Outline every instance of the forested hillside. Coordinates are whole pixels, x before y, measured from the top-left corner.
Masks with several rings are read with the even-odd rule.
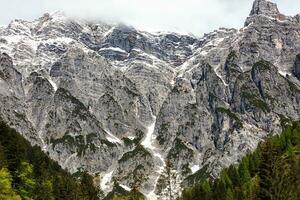
[[[254,200],[258,199],[267,200],[281,200],[285,199],[292,200],[299,200],[300,196],[300,122],[294,122],[294,123],[284,120],[282,123],[285,128],[283,132],[280,136],[275,136],[266,140],[265,142],[261,143],[255,152],[245,157],[238,166],[233,165],[222,171],[219,178],[213,181],[211,180],[204,180],[192,187],[184,190],[180,199],[181,200],[245,200]]]
[[[98,199],[98,190],[93,185],[93,180],[91,176],[86,173],[80,173],[76,178],[68,173],[41,151],[40,147],[34,147],[13,129],[9,128],[6,124],[1,121],[0,124],[0,200],[18,200],[22,199],[29,200],[33,199],[44,200],[93,200]]]

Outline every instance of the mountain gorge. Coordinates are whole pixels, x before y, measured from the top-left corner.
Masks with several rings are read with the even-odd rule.
[[[47,14],[33,21],[15,20],[5,27],[0,27],[0,115],[5,122],[23,135],[31,144],[40,146],[48,155],[71,173],[88,171],[103,194],[100,198],[111,195],[117,187],[127,191],[137,188],[148,199],[167,199],[168,184],[165,175],[168,170],[173,174],[172,188],[176,197],[186,187],[206,177],[217,178],[223,168],[239,162],[247,154],[254,151],[258,144],[268,136],[279,134],[282,130],[282,120],[299,120],[300,110],[300,15],[288,16],[281,14],[274,3],[264,0],[255,0],[249,16],[246,20],[244,27],[238,30],[223,28],[199,37],[174,33],[148,33],[123,24],[111,24],[71,19],[59,12]]]

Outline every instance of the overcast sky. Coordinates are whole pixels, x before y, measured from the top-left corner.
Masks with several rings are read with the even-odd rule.
[[[121,22],[135,26],[135,27],[149,31],[174,31],[188,33],[192,33],[196,35],[201,35],[204,33],[209,32],[220,27],[237,28],[242,27],[244,22],[250,11],[254,0],[0,0],[0,24],[7,24],[14,19],[22,19],[31,20],[39,17],[47,12],[61,11],[70,16],[82,18],[98,19],[108,21]],[[276,2],[281,12],[288,15],[294,15],[300,13],[300,5],[299,0],[272,0]]]

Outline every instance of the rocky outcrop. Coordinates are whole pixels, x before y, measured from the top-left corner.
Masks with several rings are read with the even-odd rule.
[[[3,119],[20,132],[33,144],[37,144],[62,166],[73,173],[85,170],[95,176],[95,180],[106,196],[117,185],[125,190],[137,188],[150,199],[165,199],[166,177],[164,176],[167,164],[171,164],[174,181],[175,195],[184,187],[206,177],[217,177],[222,168],[237,162],[267,136],[281,132],[281,123],[288,118],[296,120],[300,115],[300,90],[299,86],[300,72],[299,64],[300,42],[300,30],[299,15],[293,17],[281,15],[275,4],[264,0],[256,0],[243,28],[239,30],[222,28],[205,35],[201,38],[173,33],[149,33],[124,25],[114,25],[69,19],[60,13],[48,14],[32,22],[21,20],[14,20],[9,26],[0,29],[0,58],[0,112]]]
[[[300,81],[300,55],[299,53],[296,57],[294,65],[294,74]]]
[[[264,15],[276,18],[280,13],[278,9],[276,4],[272,2],[265,0],[255,0],[253,4],[252,11],[251,9],[250,16],[255,15]]]

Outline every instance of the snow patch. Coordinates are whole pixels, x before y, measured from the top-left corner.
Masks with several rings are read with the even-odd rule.
[[[222,81],[225,86],[229,86],[228,85],[223,78],[218,72],[218,67],[214,69],[215,73]]]
[[[103,38],[104,38],[111,34],[115,28],[116,27],[112,27],[112,28],[108,30],[108,31],[103,34]]]
[[[134,140],[135,138],[135,136],[128,136],[127,138],[131,140]]]
[[[155,127],[156,119],[155,115],[154,117],[153,115],[154,120],[153,122],[147,129],[146,137],[144,139],[141,144],[142,145],[146,148],[151,149],[149,150],[154,150],[155,148],[152,144],[153,135]]]
[[[115,169],[109,169],[107,173],[104,174],[101,180],[100,185],[101,189],[104,191],[106,191],[111,187],[110,184],[114,170]]]
[[[191,167],[190,168],[193,174],[197,172],[200,168],[200,166],[198,165],[194,165]]]
[[[9,43],[16,44],[20,42],[21,40],[25,38],[25,36],[21,35],[10,35],[8,36],[2,36],[2,38],[3,38]]]
[[[202,50],[199,55],[204,56],[205,56],[209,53],[205,50]]]
[[[292,74],[288,72],[279,70],[278,72],[283,76],[286,77],[288,74],[288,76],[292,76]]]
[[[121,184],[119,184],[121,187],[127,191],[131,191],[131,187],[130,189],[128,186]]]
[[[176,68],[178,75],[177,77],[182,77],[185,72],[189,66],[190,67],[193,66],[194,60],[195,62],[196,57],[191,57],[191,58],[178,67]]]
[[[106,139],[110,142],[113,143],[117,143],[122,144],[122,141],[117,137],[113,135],[110,131],[106,129],[105,132],[109,135],[105,137],[107,138]]]
[[[153,158],[155,158],[159,160],[159,164],[156,164],[157,168],[155,177],[154,178],[154,185],[153,189],[146,194],[144,195],[150,200],[157,200],[157,197],[155,193],[157,183],[159,178],[163,171],[165,167],[165,163],[164,159],[162,155],[159,151],[153,144],[153,140],[155,140],[154,136],[153,135],[155,128],[156,120],[156,116],[153,116],[153,121],[147,129],[146,136],[142,142],[141,145],[143,145],[146,149],[150,150],[150,152],[153,156]]]
[[[119,52],[123,53],[127,53],[126,54],[128,53],[124,50],[118,47],[105,47],[107,48],[102,48],[98,50],[101,51],[105,51],[110,50]]]
[[[145,52],[140,49],[136,48],[133,48],[132,51],[135,51],[139,53],[139,55],[147,57],[153,60],[154,61],[162,62],[159,58],[151,54]]]
[[[57,91],[58,87],[54,81],[50,78],[48,78],[48,80],[52,86],[55,92]]]
[[[210,41],[206,44],[205,45],[204,47],[213,46],[214,47],[220,44],[225,38],[217,38],[215,39]]]
[[[72,38],[66,37],[58,37],[54,39],[51,38],[46,40],[42,40],[41,42],[46,43],[63,43],[68,44],[74,41]]]

